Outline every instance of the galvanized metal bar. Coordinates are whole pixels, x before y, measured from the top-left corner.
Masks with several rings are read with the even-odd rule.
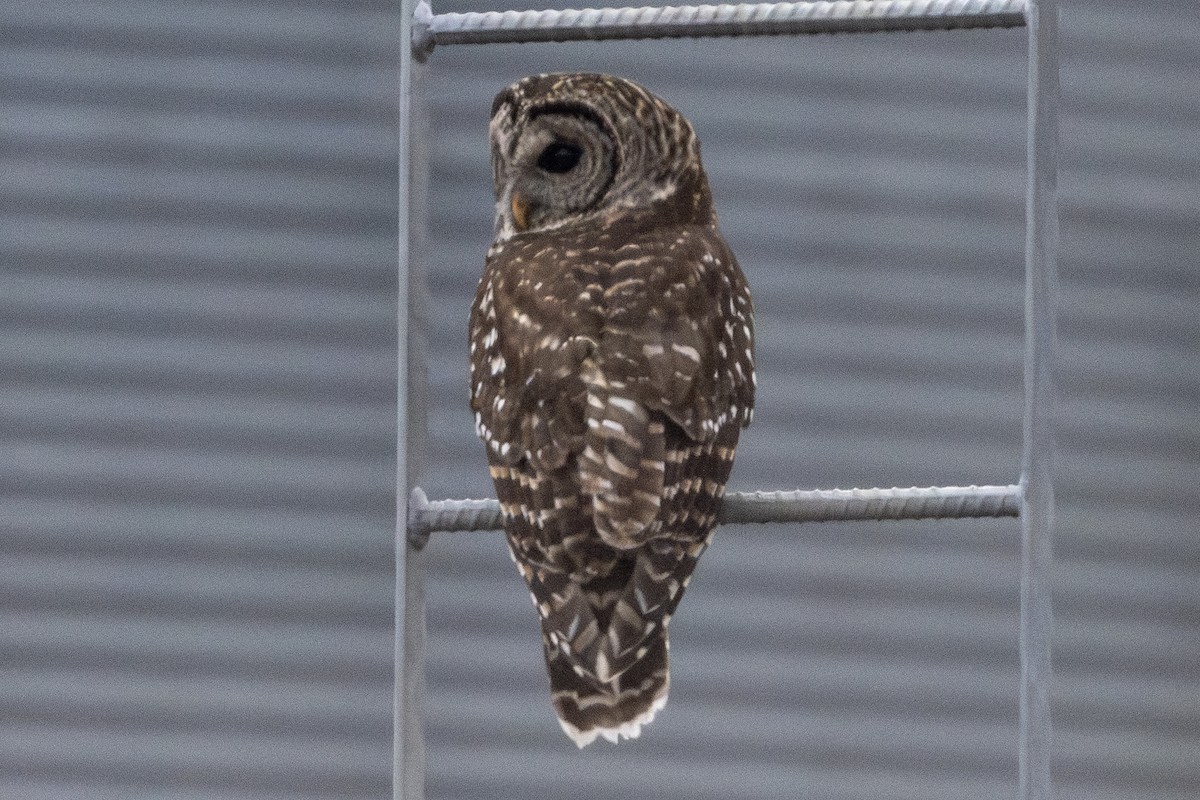
[[[811,490],[735,493],[726,496],[719,520],[722,524],[823,522],[828,521],[904,519],[934,519],[1018,516],[1021,499],[1020,485],[999,486],[935,487]],[[490,531],[502,528],[502,513],[499,503],[493,499],[442,500],[428,501],[422,489],[413,489],[409,503],[410,515],[409,524],[410,536],[425,537],[434,532]]]
[[[1013,27],[1025,25],[1026,0],[839,0],[832,2],[800,2],[488,12],[433,14],[426,2],[418,6],[413,48],[425,54],[437,45],[627,39],[742,36],[924,30],[986,27]]]
[[[397,348],[397,409],[395,566],[393,738],[393,800],[422,800],[424,793],[424,742],[421,710],[424,688],[424,569],[419,540],[408,535],[409,492],[416,483],[423,460],[425,375],[422,314],[424,287],[424,259],[428,173],[428,136],[421,94],[422,69],[410,47],[401,47],[399,79],[399,232]],[[402,0],[401,42],[411,41],[416,0]]]
[[[1026,310],[1024,450],[1022,464],[1022,558],[1020,644],[1021,677],[1019,723],[1019,797],[1023,800],[1051,800],[1053,794],[1051,772],[1052,727],[1050,701],[1052,677],[1051,644],[1053,629],[1052,590],[1054,509],[1053,460],[1055,449],[1054,410],[1054,367],[1056,332],[1058,218],[1056,204],[1057,180],[1057,113],[1059,90],[1057,29],[1058,25],[1058,0],[1031,0],[1028,11],[1028,93],[1026,287]]]

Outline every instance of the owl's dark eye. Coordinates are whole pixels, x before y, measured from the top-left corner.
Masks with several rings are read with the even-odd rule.
[[[568,172],[574,168],[580,161],[583,151],[579,146],[572,143],[560,140],[552,143],[545,148],[539,156],[537,162],[538,167],[550,173],[561,174]]]

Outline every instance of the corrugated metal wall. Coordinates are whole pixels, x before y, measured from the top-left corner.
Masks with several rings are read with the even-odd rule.
[[[0,686],[0,798],[379,798],[389,793],[394,401],[396,6],[377,2],[92,2],[0,8]],[[1007,482],[1017,477],[1020,442],[1025,55],[1023,30],[792,39],[443,49],[433,55],[430,84],[434,129],[430,497],[491,493],[466,406],[465,318],[491,227],[485,116],[495,90],[540,70],[601,69],[644,81],[696,122],[725,230],[758,294],[762,400],[735,469],[736,488]],[[554,723],[528,598],[496,534],[441,534],[430,543],[427,734],[430,798],[1011,798],[1016,774],[1018,525],[1002,520],[724,529],[673,625],[672,702],[638,743],[576,751]],[[1082,800],[1180,800],[1200,794],[1200,539],[1194,484],[1200,460],[1198,269],[1200,246],[1200,30],[1192,4],[1176,0],[1139,8],[1109,0],[1064,9],[1060,498],[1055,711],[1059,797]]]
[[[5,3],[0,11],[0,548],[0,798],[379,798],[389,793],[396,248],[395,11],[389,3],[334,5],[122,2]]]

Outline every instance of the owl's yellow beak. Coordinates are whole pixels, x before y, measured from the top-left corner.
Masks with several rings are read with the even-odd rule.
[[[524,232],[529,226],[529,215],[532,204],[527,201],[519,192],[513,192],[510,201],[510,205],[515,227],[518,232]]]

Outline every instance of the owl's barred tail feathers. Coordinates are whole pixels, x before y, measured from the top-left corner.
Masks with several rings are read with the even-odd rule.
[[[547,651],[547,663],[551,680],[552,700],[563,731],[581,749],[600,737],[616,744],[621,739],[635,739],[640,735],[642,726],[650,723],[667,702],[669,685],[668,644],[665,632],[662,628],[646,644],[646,652],[634,667],[611,683],[601,683],[574,667],[562,653]]]

